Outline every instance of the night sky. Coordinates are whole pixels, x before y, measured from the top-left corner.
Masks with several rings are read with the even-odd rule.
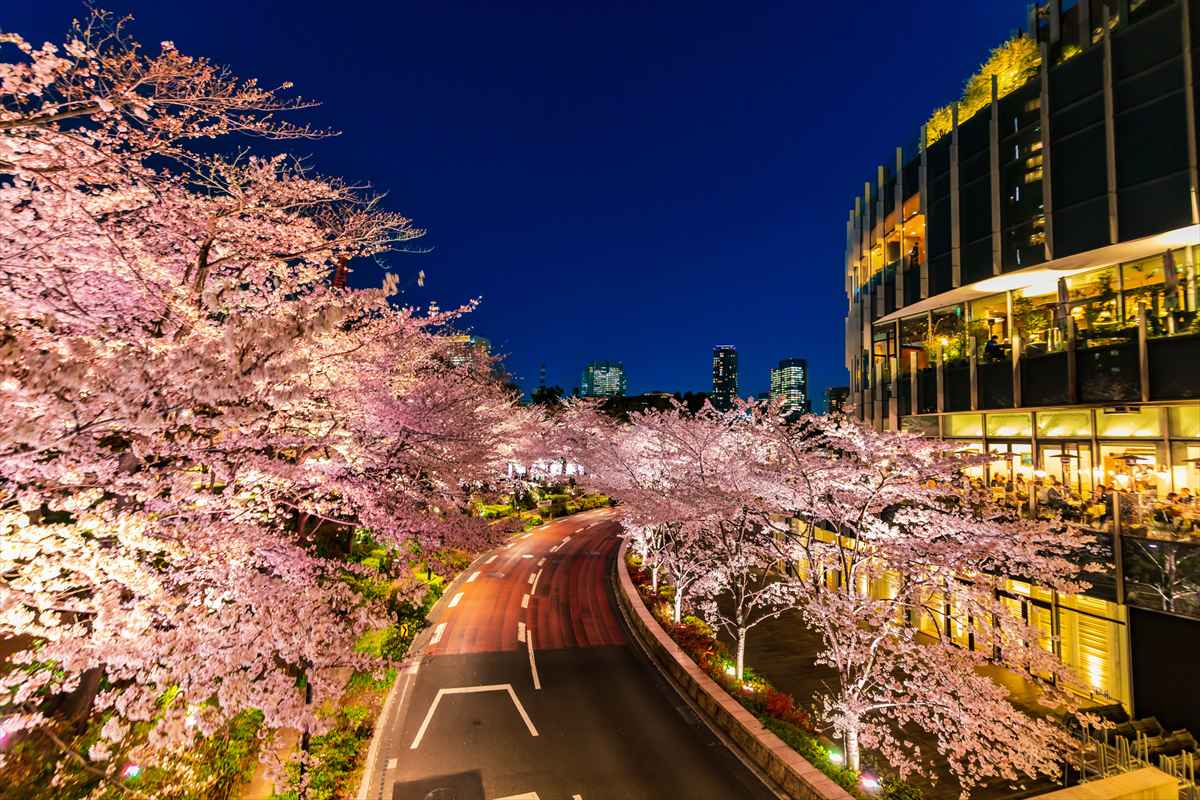
[[[709,389],[712,345],[738,346],[742,394],[766,390],[771,366],[784,356],[809,359],[813,398],[848,379],[842,364],[844,222],[853,197],[899,144],[911,142],[930,109],[952,99],[989,50],[1024,22],[1024,0],[969,0],[965,2],[618,3],[314,2],[111,0],[102,7],[134,15],[133,34],[153,51],[163,39],[271,84],[291,80],[299,92],[324,104],[302,118],[344,132],[337,139],[297,145],[320,171],[370,183],[429,233],[419,244],[432,252],[389,257],[389,268],[407,277],[425,269],[426,288],[408,290],[407,303],[452,305],[479,296],[483,304],[468,323],[475,333],[491,339],[525,389],[535,388],[543,361],[549,383],[575,387],[588,360],[623,360],[631,391]],[[56,43],[83,5],[65,0],[14,0],[0,10],[0,29]],[[357,285],[378,284],[380,270],[364,262],[352,278]]]

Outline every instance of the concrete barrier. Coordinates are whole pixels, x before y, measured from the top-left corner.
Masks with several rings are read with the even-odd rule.
[[[718,728],[789,797],[798,800],[853,800],[852,796],[806,760],[776,735],[764,727],[758,719],[704,672],[668,635],[646,607],[629,574],[626,563],[627,541],[623,541],[617,556],[618,600],[640,639],[646,644],[657,664],[703,711]]]
[[[1037,800],[1178,800],[1180,793],[1178,783],[1175,778],[1153,767],[1149,767],[1037,796]]]

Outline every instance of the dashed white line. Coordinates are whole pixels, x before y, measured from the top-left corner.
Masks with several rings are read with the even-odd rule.
[[[540,691],[541,686],[534,655],[533,636],[531,629],[527,629],[527,635],[526,640],[528,647],[530,665],[534,689]]]
[[[541,567],[547,559],[543,557],[538,560],[537,565],[537,566]]]
[[[499,555],[493,555],[487,559],[484,563],[486,566],[486,564],[490,564],[497,560],[498,556]]]
[[[526,638],[526,626],[524,622],[518,622],[518,641],[524,643]]]
[[[521,607],[524,609],[528,608],[530,598],[530,594],[524,594],[521,603]]]
[[[527,558],[532,559],[534,555],[530,554],[522,554],[521,558]]]
[[[459,592],[454,595],[449,604],[448,608],[453,608],[457,606],[461,600],[463,596],[464,592]]]
[[[553,546],[549,548],[549,552],[554,553],[558,551],[561,546],[561,544]]]
[[[441,639],[444,633],[447,623],[442,622],[438,624],[435,628],[433,635],[430,641],[430,644],[437,644]]]
[[[468,583],[475,581],[479,577],[481,573],[479,571],[475,571],[466,581]]]
[[[530,595],[535,594],[538,582],[542,573],[542,570],[539,570],[534,577],[531,587],[530,591]]]
[[[392,758],[388,760],[386,767],[387,770],[395,769],[398,763],[398,758]]]
[[[535,579],[535,574],[530,574],[528,577],[528,583],[533,584]]]

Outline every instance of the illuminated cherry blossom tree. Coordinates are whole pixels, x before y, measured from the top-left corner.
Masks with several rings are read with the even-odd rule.
[[[690,416],[683,408],[632,415],[629,425],[603,424],[587,411],[573,411],[591,480],[622,501],[619,507],[635,547],[667,573],[676,590],[676,620],[683,600],[693,601],[738,642],[740,673],[747,629],[791,606],[821,638],[820,663],[833,667],[839,681],[817,698],[820,715],[846,743],[848,765],[860,769],[862,749],[872,749],[904,776],[945,762],[967,796],[974,786],[994,780],[1017,781],[1057,773],[1067,737],[1048,712],[1074,709],[1067,689],[1079,680],[1055,655],[1048,632],[1026,617],[1013,593],[1033,579],[1042,590],[1078,593],[1083,587],[1072,558],[1084,549],[1084,537],[1063,525],[1017,519],[962,477],[970,463],[946,444],[907,433],[878,433],[853,421],[810,416],[791,420],[777,408],[743,405],[723,415],[707,409]],[[1001,668],[1038,686],[1047,713],[1031,715],[1013,705],[1006,689],[988,675]],[[904,734],[916,727],[931,735],[935,753]]]
[[[52,736],[62,709],[109,717],[93,752],[68,756],[110,779],[119,767],[108,760],[137,722],[151,723],[145,745],[158,753],[182,748],[247,708],[260,709],[269,728],[321,729],[312,709],[339,695],[341,669],[379,666],[352,647],[360,633],[385,624],[384,610],[352,592],[337,548],[360,526],[386,544],[419,551],[484,547],[502,533],[466,513],[474,486],[497,479],[536,422],[478,359],[463,361],[444,331],[472,307],[423,311],[393,305],[399,282],[391,275],[375,290],[344,289],[347,266],[399,249],[422,232],[361,188],[318,175],[286,155],[260,156],[211,146],[234,134],[284,141],[319,134],[275,119],[277,113],[307,107],[166,44],[150,55],[128,39],[124,23],[99,14],[72,30],[65,45],[34,47],[12,33],[0,35],[0,547],[0,636],[31,642],[0,681],[0,738],[36,728]]]
[[[962,477],[966,461],[947,444],[904,433],[879,433],[851,421],[807,417],[792,425],[764,417],[757,424],[766,442],[762,487],[770,486],[781,512],[776,529],[786,556],[800,567],[795,600],[808,625],[822,637],[820,662],[834,668],[840,680],[820,698],[824,717],[846,741],[848,765],[859,768],[861,748],[873,749],[904,776],[945,762],[968,797],[973,787],[997,779],[1011,782],[1058,773],[1068,738],[1048,712],[1070,712],[1075,706],[1066,689],[1080,681],[1055,655],[1049,633],[1023,616],[1009,581],[1075,594],[1083,589],[1070,556],[1083,550],[1083,536],[1063,526],[1017,519]],[[1036,686],[1047,713],[1031,715],[1014,706],[1005,688],[986,674],[1000,668]],[[914,726],[932,736],[937,753],[926,751],[902,733]]]

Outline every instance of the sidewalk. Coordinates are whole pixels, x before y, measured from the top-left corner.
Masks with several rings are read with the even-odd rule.
[[[765,677],[778,689],[792,694],[800,706],[811,706],[817,695],[836,683],[837,675],[834,669],[814,663],[820,648],[820,637],[805,627],[798,612],[790,611],[775,619],[762,622],[749,633],[746,650],[746,665]],[[1035,796],[1060,788],[1051,781],[1041,780],[1015,792],[1003,783],[973,790],[972,800],[1010,800]],[[947,769],[939,770],[937,784],[919,776],[913,776],[909,782],[923,790],[926,800],[958,800],[959,786]],[[990,676],[1010,689],[1015,704],[1026,711],[1033,708],[1033,687],[1013,674],[997,670],[997,674]],[[920,743],[924,751],[937,754],[934,739],[923,731],[914,729],[906,738]],[[733,643],[724,632],[720,632],[721,639],[732,648]]]

